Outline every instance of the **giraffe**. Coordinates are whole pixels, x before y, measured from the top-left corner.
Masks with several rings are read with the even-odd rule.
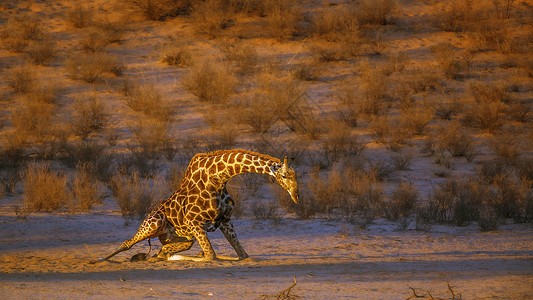
[[[158,259],[167,259],[176,253],[190,249],[196,240],[203,251],[203,258],[196,259],[207,261],[216,259],[216,255],[207,236],[207,231],[213,231],[219,228],[237,254],[239,260],[249,257],[238,240],[231,219],[234,203],[226,188],[227,181],[234,176],[245,173],[252,173],[267,174],[275,178],[279,185],[288,192],[294,202],[298,203],[298,191],[295,171],[287,165],[287,156],[283,162],[276,158],[262,154],[238,149],[196,154],[191,160],[179,188],[168,198],[162,201],[145,219],[132,239],[124,241],[119,248],[105,257],[90,262],[93,263],[105,261],[119,253],[128,250],[135,244],[146,239],[158,238],[163,246],[157,255]]]

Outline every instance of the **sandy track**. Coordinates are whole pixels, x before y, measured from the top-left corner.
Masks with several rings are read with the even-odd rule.
[[[133,222],[125,227],[123,218],[112,214],[98,214],[63,216],[41,214],[29,217],[27,221],[16,221],[13,216],[1,217],[0,252],[0,291],[3,299],[24,298],[106,298],[110,297],[123,298],[169,297],[186,298],[256,298],[274,296],[291,285],[295,276],[297,283],[290,293],[305,298],[322,298],[328,296],[368,299],[404,299],[411,294],[410,287],[432,291],[434,296],[449,297],[447,282],[465,299],[480,298],[533,298],[533,232],[530,226],[516,225],[503,226],[498,233],[479,233],[475,226],[456,228],[436,226],[428,234],[414,231],[400,232],[394,230],[394,224],[379,221],[365,230],[360,230],[347,223],[324,220],[302,221],[287,219],[278,224],[247,219],[236,220],[235,225],[243,245],[252,258],[244,261],[185,262],[181,261],[150,261],[130,263],[129,258],[134,254],[148,251],[147,243],[141,243],[129,251],[118,255],[109,262],[93,265],[87,264],[90,259],[104,255],[135,233],[138,223]],[[221,255],[235,255],[221,233],[217,232],[210,235],[215,251]],[[186,254],[193,255],[201,249],[196,245]]]

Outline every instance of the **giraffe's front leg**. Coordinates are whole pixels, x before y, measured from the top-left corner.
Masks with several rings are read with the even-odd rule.
[[[167,260],[171,257],[177,253],[190,249],[194,243],[194,240],[190,240],[192,241],[180,242],[166,244],[163,246],[157,255],[157,259]]]
[[[220,228],[222,232],[230,244],[234,249],[241,260],[249,257],[249,256],[245,251],[239,241],[235,232],[234,227],[231,221],[232,220],[227,220],[223,222],[222,221]]]
[[[203,227],[204,226],[200,226],[195,229],[194,235],[203,251],[204,256],[203,260],[206,261],[210,261],[215,259],[216,255],[208,238],[207,233]]]

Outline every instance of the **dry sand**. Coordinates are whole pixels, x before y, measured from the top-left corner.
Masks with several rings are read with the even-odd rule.
[[[14,215],[4,211],[0,217],[0,293],[2,299],[75,298],[251,298],[274,297],[297,281],[289,294],[309,299],[353,297],[363,299],[404,299],[412,295],[411,286],[421,295],[430,290],[435,297],[452,298],[446,284],[464,299],[531,299],[533,295],[533,231],[530,225],[504,225],[496,232],[480,233],[475,223],[467,227],[433,226],[428,233],[413,230],[397,231],[396,224],[378,220],[364,230],[345,222],[322,219],[300,221],[288,216],[277,223],[245,218],[235,220],[236,229],[242,243],[251,258],[243,261],[188,262],[182,261],[157,261],[129,262],[131,255],[149,250],[147,243],[143,242],[103,263],[92,265],[87,262],[113,250],[136,232],[139,221],[131,221],[126,226],[124,219],[111,210],[96,213],[75,215],[33,214],[25,220],[17,220]],[[209,236],[218,255],[237,256],[218,230]],[[200,249],[197,244],[185,254],[194,256]],[[155,251],[161,245],[154,241]]]

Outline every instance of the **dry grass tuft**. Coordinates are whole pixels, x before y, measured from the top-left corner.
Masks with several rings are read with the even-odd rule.
[[[29,163],[23,173],[23,177],[24,195],[23,199],[25,208],[26,208],[32,211],[56,211],[68,203],[69,195],[67,187],[67,177],[63,174],[52,169],[51,164],[34,162],[33,163]]]
[[[66,63],[67,69],[73,78],[85,81],[89,83],[96,83],[105,79],[111,76],[113,77],[122,75],[124,67],[123,62],[122,64],[116,56],[106,53],[95,52],[97,53],[74,54],[67,58]]]
[[[100,100],[96,96],[93,92],[92,94],[87,94],[75,97],[74,110],[75,115],[72,122],[74,133],[83,139],[87,139],[90,134],[94,132],[99,132],[103,130],[108,122],[108,118],[105,112],[105,108]]]
[[[203,102],[214,103],[225,103],[234,95],[237,84],[237,80],[234,74],[229,67],[223,62],[217,60],[207,59],[199,59],[193,63],[192,69],[188,77],[185,81],[185,87]]]
[[[72,183],[73,201],[70,205],[72,211],[90,211],[94,205],[102,203],[101,202],[98,183],[94,175],[94,166],[90,163],[82,163],[77,166],[76,170],[76,174]]]

